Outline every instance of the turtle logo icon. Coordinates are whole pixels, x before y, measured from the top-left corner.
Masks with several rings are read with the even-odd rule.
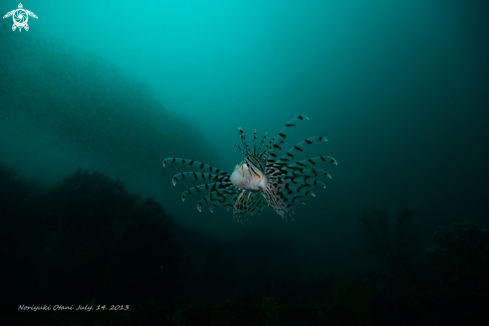
[[[15,31],[17,27],[18,28],[20,33],[23,27],[27,32],[29,29],[29,27],[27,23],[28,19],[28,16],[30,16],[37,19],[38,18],[33,12],[23,9],[23,7],[22,3],[19,3],[18,8],[9,12],[3,16],[3,19],[13,16],[13,20],[14,24],[12,26],[12,31]]]

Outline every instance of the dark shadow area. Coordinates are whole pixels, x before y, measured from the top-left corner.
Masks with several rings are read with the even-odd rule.
[[[364,248],[378,268],[368,270],[359,265],[357,270],[336,275],[305,275],[301,265],[301,257],[286,238],[277,234],[249,232],[237,239],[225,241],[216,240],[196,230],[177,225],[158,203],[127,192],[120,181],[113,180],[98,172],[79,169],[51,189],[41,189],[18,175],[13,168],[0,167],[0,229],[2,276],[4,320],[16,320],[31,325],[85,325],[94,323],[116,325],[363,325],[410,325],[414,324],[451,325],[475,321],[482,317],[489,294],[486,276],[489,271],[488,257],[489,233],[470,222],[436,229],[432,244],[423,255],[418,228],[413,221],[414,212],[400,209],[397,219],[390,220],[385,210],[370,210],[359,220]]]

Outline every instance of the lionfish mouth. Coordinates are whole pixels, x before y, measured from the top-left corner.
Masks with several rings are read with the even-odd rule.
[[[229,211],[232,207],[234,219],[241,221],[262,212],[266,206],[270,206],[284,219],[292,218],[294,204],[305,204],[304,198],[308,196],[316,197],[311,188],[320,186],[326,188],[324,183],[315,179],[319,176],[332,177],[329,173],[323,170],[310,168],[318,164],[325,162],[337,165],[337,161],[331,156],[321,156],[299,160],[295,158],[307,147],[315,142],[327,141],[326,137],[318,136],[311,137],[297,144],[280,157],[278,154],[281,150],[287,136],[288,130],[303,120],[310,120],[305,116],[300,115],[295,117],[285,125],[277,136],[266,142],[266,133],[257,147],[255,130],[253,140],[253,146],[249,147],[246,141],[243,129],[238,128],[243,147],[233,143],[246,157],[241,163],[237,165],[231,175],[226,172],[206,164],[191,160],[171,157],[163,160],[162,164],[181,163],[197,167],[200,172],[184,172],[174,175],[172,179],[173,186],[178,180],[187,178],[204,180],[210,182],[187,189],[182,195],[182,201],[185,201],[187,195],[202,192],[207,194],[197,203],[197,208],[200,212],[203,204],[209,204],[211,213],[215,207],[226,207]]]

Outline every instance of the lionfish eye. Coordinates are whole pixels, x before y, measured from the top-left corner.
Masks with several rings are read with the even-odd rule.
[[[249,164],[250,163],[246,162],[246,165],[249,169]]]

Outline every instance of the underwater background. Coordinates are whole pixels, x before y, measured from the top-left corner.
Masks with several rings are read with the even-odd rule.
[[[489,142],[489,3],[482,1],[431,0],[427,1],[267,1],[51,1],[29,0],[21,4],[39,17],[28,17],[29,30],[12,31],[13,17],[2,18],[0,29],[0,233],[3,320],[26,325],[438,325],[469,323],[482,316],[489,298],[489,227],[488,190]],[[276,136],[288,121],[299,114],[310,117],[289,132],[283,149],[287,150],[310,136],[324,136],[329,140],[309,146],[299,158],[332,155],[339,165],[323,165],[333,178],[318,178],[328,186],[295,207],[294,221],[285,221],[270,207],[241,224],[224,208],[196,210],[201,194],[191,195],[182,203],[181,193],[203,181],[181,180],[173,187],[172,175],[199,170],[179,163],[161,167],[164,158],[177,157],[199,161],[231,173],[244,156],[232,143],[241,143],[237,128],[242,126],[249,143],[256,128],[258,136]],[[19,7],[18,2],[0,0],[1,16]]]

